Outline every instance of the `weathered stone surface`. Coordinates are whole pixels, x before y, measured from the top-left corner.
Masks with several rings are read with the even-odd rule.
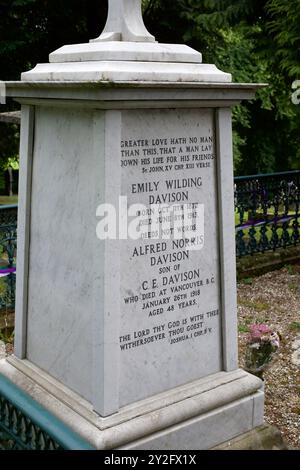
[[[241,279],[248,277],[259,275],[275,270],[279,269],[289,264],[293,264],[300,260],[300,246],[296,247],[289,247],[284,249],[282,248],[274,252],[259,253],[251,256],[246,256],[241,258],[237,260],[237,270],[238,278]]]
[[[12,123],[16,124],[20,124],[21,119],[21,115],[20,111],[14,111],[16,112],[12,112],[0,113],[0,122]]]
[[[115,83],[130,82],[144,82],[153,83],[157,82],[172,83],[180,82],[195,83],[227,83],[231,82],[231,75],[220,71],[215,65],[207,64],[155,62],[145,62],[129,61],[125,62],[117,61],[108,60],[104,61],[91,61],[83,63],[79,62],[67,62],[43,64],[39,64],[32,70],[22,74],[22,81],[32,82],[39,81],[77,81],[86,82],[86,81]]]
[[[198,63],[202,63],[202,55],[197,51],[185,45],[179,45],[155,43],[110,42],[98,42],[94,43],[89,43],[73,45],[66,45],[48,55],[50,63],[73,62],[102,61],[108,60],[111,61],[127,61],[150,62],[171,62]]]
[[[288,450],[288,446],[284,441],[279,431],[276,427],[267,425],[263,425],[256,428],[244,434],[213,448],[212,450]]]

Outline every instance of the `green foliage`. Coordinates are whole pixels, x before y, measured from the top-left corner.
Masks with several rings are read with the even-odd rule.
[[[299,0],[269,0],[267,3],[267,10],[271,17],[271,19],[268,25],[270,31],[274,36],[277,47],[276,55],[279,60],[279,64],[283,71],[293,78],[296,78],[300,76],[300,11]]]
[[[17,156],[13,156],[15,157],[9,157],[5,165],[5,169],[7,169],[11,168],[13,170],[18,170],[19,168],[19,161]]]
[[[238,328],[238,332],[241,333],[249,333],[249,327],[247,325],[239,324]]]
[[[84,2],[80,0],[64,0],[63,5],[60,0],[0,0],[0,67],[2,80],[18,80],[22,72],[34,66],[38,62],[46,62],[50,52],[66,43],[86,42],[89,38],[89,32],[95,35],[99,35],[107,10],[96,0],[89,0]],[[94,21],[98,22],[97,29],[94,25]]]
[[[4,342],[6,344],[13,344],[14,340],[14,329],[10,327],[11,328],[4,328],[1,330],[0,331],[0,340]]]
[[[285,267],[289,275],[294,275],[296,274],[295,269],[293,265],[286,265]]]
[[[246,285],[252,285],[253,283],[253,278],[244,278],[241,282]]]
[[[0,170],[5,170],[9,167],[9,162],[13,162],[17,160],[19,147],[19,127],[13,124],[6,124],[1,122],[0,125]],[[13,170],[15,168],[12,166]]]

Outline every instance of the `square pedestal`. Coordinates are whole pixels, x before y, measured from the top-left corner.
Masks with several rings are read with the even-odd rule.
[[[240,370],[230,373],[223,372],[155,396],[123,408],[117,413],[108,418],[101,418],[92,409],[92,405],[39,369],[28,362],[10,358],[9,361],[0,360],[0,372],[12,381],[61,420],[98,450],[118,449],[174,450],[206,450],[235,437],[263,424],[263,394],[260,388],[262,383],[259,379]]]

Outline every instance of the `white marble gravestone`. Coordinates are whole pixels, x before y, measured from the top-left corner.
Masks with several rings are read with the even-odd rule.
[[[201,54],[186,46],[157,43],[143,25],[140,0],[110,0],[107,24],[99,38],[87,44],[65,46],[51,54],[49,64],[39,64],[31,71],[22,74],[22,81],[7,83],[7,92],[22,104],[20,193],[18,224],[18,249],[15,356],[0,363],[0,370],[98,448],[208,449],[263,423],[263,394],[260,380],[238,369],[237,352],[235,261],[231,108],[241,100],[253,98],[256,85],[232,83],[230,74],[223,73],[212,64],[203,64]],[[142,238],[130,239],[116,226],[117,239],[99,240],[100,204],[110,204],[118,213],[124,197],[126,208],[143,203],[145,210],[134,209],[141,217],[140,228],[155,217],[154,204],[172,206],[175,212],[184,204],[203,214],[199,245],[196,251],[185,232],[194,226],[186,218],[180,235],[174,239],[145,230]],[[170,212],[167,207],[159,213],[160,225],[169,220]]]

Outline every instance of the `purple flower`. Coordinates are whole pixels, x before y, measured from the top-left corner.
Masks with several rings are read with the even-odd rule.
[[[280,335],[272,331],[266,324],[253,324],[249,326],[249,331],[245,362],[245,369],[253,373],[261,378],[263,373],[268,367],[280,345]]]
[[[249,326],[250,333],[249,336],[249,340],[252,341],[256,342],[257,340],[261,340],[263,336],[272,333],[271,329],[266,325],[264,324],[253,324]]]

